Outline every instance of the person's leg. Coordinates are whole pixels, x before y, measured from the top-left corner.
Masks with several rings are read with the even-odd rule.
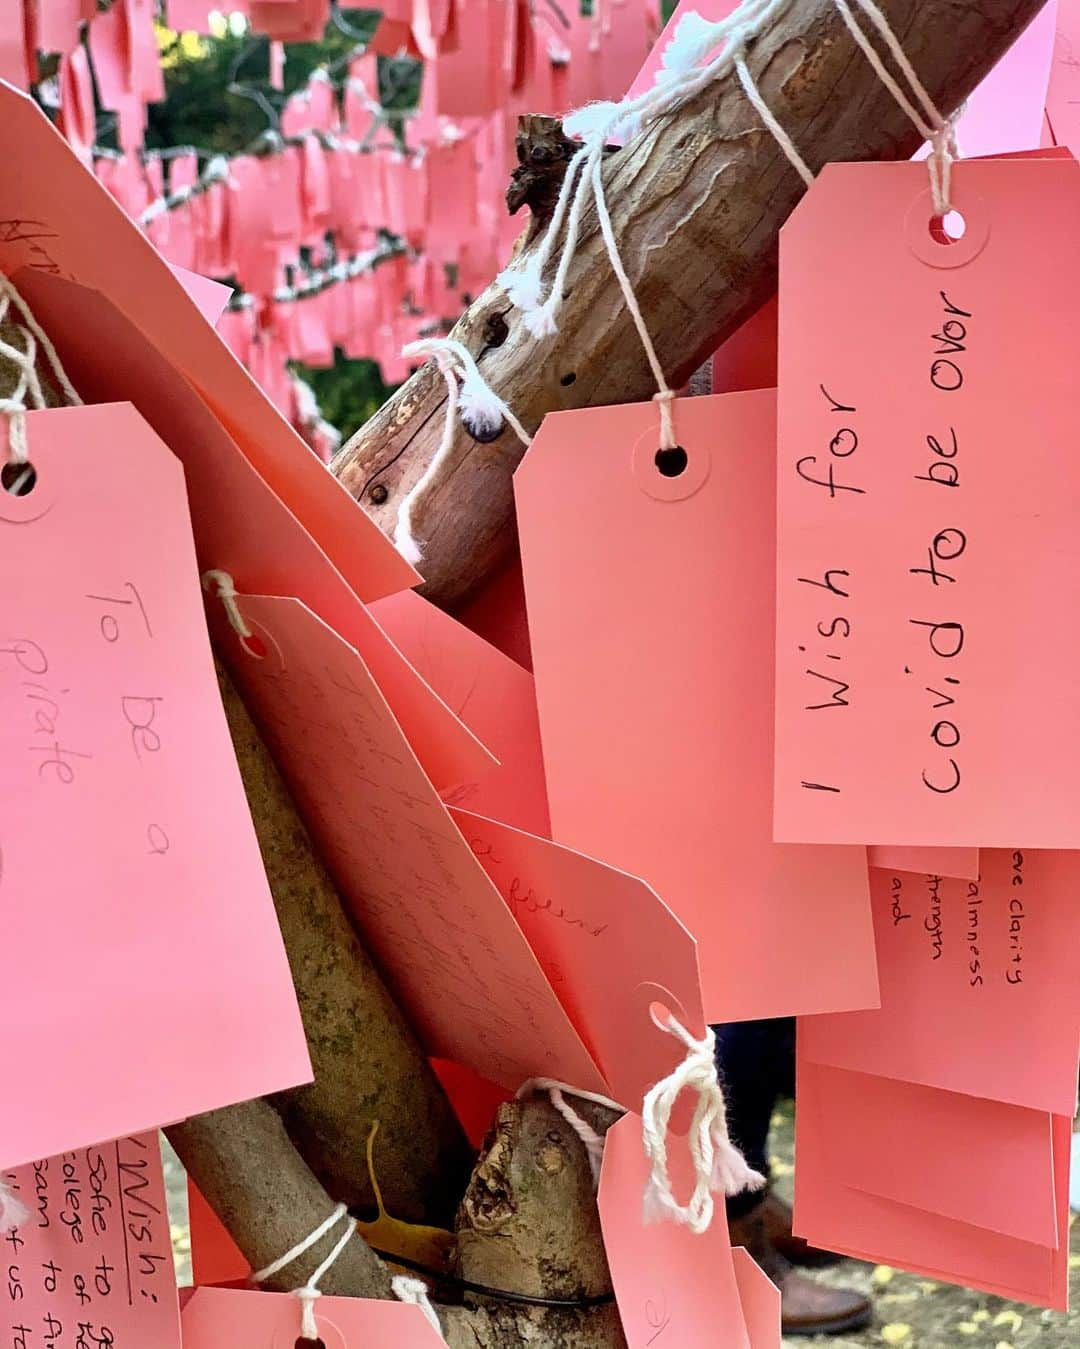
[[[733,1196],[726,1201],[732,1244],[744,1246],[781,1291],[783,1329],[786,1334],[807,1335],[848,1331],[868,1323],[872,1311],[868,1300],[853,1291],[822,1286],[800,1275],[783,1249],[810,1264],[821,1256],[790,1235],[790,1210],[766,1187],[763,1191]],[[794,1019],[786,1018],[728,1024],[716,1027],[718,1069],[725,1094],[729,1134],[750,1165],[769,1180],[768,1136],[773,1113],[779,1096],[794,1093]]]

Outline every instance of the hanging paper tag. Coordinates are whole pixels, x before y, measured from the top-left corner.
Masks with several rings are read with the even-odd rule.
[[[1074,507],[1080,493],[1080,463],[1070,449],[1078,428],[1071,390],[1079,351],[1073,315],[1080,300],[1074,225],[1080,205],[1080,168],[1071,160],[967,161],[955,167],[953,198],[967,228],[957,240],[933,222],[925,167],[915,164],[829,165],[793,215],[782,234],[776,786],[776,837],[787,841],[1076,848],[1080,845],[1080,704],[1075,697],[1076,636],[1065,616],[1080,603],[1080,545]]]
[[[807,1062],[800,1044],[799,1053],[795,1194],[795,1230],[815,1245],[869,1261],[1064,1310],[1068,1302],[1068,1183],[1071,1117],[1042,1114],[963,1095],[934,1090],[863,1073],[848,1073]],[[994,1186],[979,1182],[990,1174],[998,1179]]]
[[[698,941],[706,1019],[723,1021],[877,1005],[865,849],[781,847],[772,841],[772,694],[774,574],[775,393],[759,391],[684,400],[675,411],[681,450],[657,464],[657,414],[651,403],[553,414],[545,420],[514,479],[553,838],[647,880]]]
[[[1080,980],[1076,978],[1075,955],[1080,946],[1080,854],[1063,852],[983,850],[979,881],[873,871],[871,881],[881,989],[881,1009],[808,1019],[800,1027],[800,1042],[814,1061],[866,1072],[882,1073],[929,1085],[1061,1114],[1071,1113],[1076,1099],[1078,1033],[1080,1029]]]
[[[0,492],[0,551],[10,578],[0,618],[0,907],[5,971],[0,990],[6,1089],[0,1120],[0,1160],[14,1165],[309,1081],[310,1068],[293,986],[217,690],[206,630],[182,472],[175,458],[128,403],[30,413],[27,418],[30,459],[38,476],[28,496]],[[169,1034],[162,1035],[162,989],[168,988]]]
[[[921,874],[931,874],[975,880],[979,877],[979,850],[975,848],[919,848],[883,845],[870,845],[867,850],[869,867],[887,870],[896,870]]]
[[[300,1313],[300,1302],[291,1295],[249,1290],[201,1287],[194,1290],[182,1309],[183,1349],[221,1349],[227,1345],[243,1346],[247,1349],[293,1349],[308,1342],[297,1339]],[[445,1349],[445,1344],[418,1307],[395,1302],[352,1298],[326,1297],[318,1300],[315,1313],[320,1342],[325,1349],[359,1349],[363,1346],[395,1345],[395,1349]]]
[[[662,1345],[681,1346],[723,1345],[725,1349],[767,1349],[769,1341],[749,1336],[725,1221],[719,1216],[702,1235],[670,1222],[646,1225],[643,1216],[643,1197],[650,1167],[643,1146],[641,1117],[629,1113],[607,1132],[598,1200],[603,1239],[628,1349],[654,1349]],[[669,1167],[676,1195],[684,1196],[694,1188],[688,1149],[681,1139],[670,1148]],[[762,1312],[755,1302],[754,1323],[760,1331]],[[779,1338],[779,1307],[776,1303],[776,1343]]]
[[[546,974],[594,1054],[615,1100],[637,1108],[652,1085],[672,1072],[685,1056],[685,1048],[668,1033],[659,1033],[649,1014],[653,1003],[663,1004],[697,1038],[705,1033],[696,948],[692,937],[645,882],[572,850],[479,815],[452,808],[451,815],[521,927]]]
[[[234,674],[270,745],[321,852],[353,910],[368,947],[432,1053],[457,1060],[513,1090],[531,1076],[552,1076],[589,1090],[605,1092],[604,1081],[542,971],[516,921],[461,835],[410,747],[370,672],[356,651],[298,601],[286,598],[240,595],[240,611],[266,652],[261,659],[249,654],[234,661]]]
[[[180,1328],[169,1221],[157,1134],[147,1133],[37,1161],[0,1177],[31,1216],[3,1238],[5,1278],[0,1283],[0,1316],[6,1333],[3,1343],[16,1349],[71,1345],[93,1349],[180,1349]]]

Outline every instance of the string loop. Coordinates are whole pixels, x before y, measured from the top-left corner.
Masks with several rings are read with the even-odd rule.
[[[262,1283],[293,1263],[305,1254],[346,1218],[345,1231],[326,1258],[311,1275],[306,1284],[292,1291],[301,1306],[301,1319],[300,1338],[314,1341],[320,1338],[314,1309],[321,1295],[319,1284],[336,1262],[356,1232],[358,1221],[348,1216],[346,1204],[338,1204],[330,1215],[311,1233],[278,1259],[252,1275],[252,1281],[257,1284]]]
[[[29,452],[26,428],[26,413],[29,407],[40,411],[50,406],[37,367],[39,353],[43,355],[66,403],[71,406],[82,406],[82,402],[67,376],[54,346],[42,329],[16,288],[8,278],[0,274],[0,324],[6,322],[13,326],[25,345],[21,347],[0,337],[0,354],[17,368],[18,378],[14,388],[0,400],[0,414],[6,418],[9,426],[8,453],[10,462],[18,467],[28,464]],[[16,479],[10,490],[17,494],[29,478],[29,472]]]
[[[251,638],[254,634],[246,622],[239,607],[237,593],[232,575],[224,570],[212,570],[205,571],[201,578],[203,588],[208,592],[216,593],[224,608],[231,626],[241,639]]]
[[[527,1080],[517,1091],[516,1100],[540,1091],[547,1092],[552,1105],[571,1128],[583,1144],[589,1160],[594,1188],[598,1187],[603,1159],[604,1139],[573,1108],[565,1099],[564,1092],[620,1113],[625,1113],[623,1106],[611,1099],[596,1093],[587,1092],[555,1079],[541,1077]]]
[[[750,1168],[728,1134],[725,1103],[717,1072],[715,1053],[715,1033],[709,1027],[701,1040],[694,1038],[670,1012],[666,1020],[655,1023],[679,1040],[686,1048],[686,1056],[671,1074],[652,1087],[645,1097],[642,1110],[643,1142],[651,1167],[644,1198],[644,1213],[646,1222],[667,1219],[690,1228],[697,1235],[710,1227],[715,1211],[714,1191],[729,1195],[762,1188],[766,1179]],[[694,1168],[695,1184],[689,1200],[681,1205],[675,1197],[667,1163],[671,1113],[679,1096],[686,1089],[697,1095],[687,1141]]]
[[[433,357],[437,363],[447,387],[447,405],[440,444],[422,475],[402,500],[398,512],[393,539],[396,548],[404,559],[414,566],[422,560],[423,552],[413,533],[413,512],[418,502],[438,475],[453,447],[456,414],[460,411],[462,421],[468,431],[479,440],[492,440],[506,423],[527,448],[531,443],[531,437],[506,403],[487,385],[472,354],[464,344],[454,339],[429,338],[410,343],[403,347],[402,354],[407,357]]]
[[[428,1322],[441,1338],[445,1342],[438,1316],[431,1302],[427,1286],[422,1280],[411,1276],[400,1275],[392,1278],[391,1285],[394,1294],[401,1302],[419,1307]]]

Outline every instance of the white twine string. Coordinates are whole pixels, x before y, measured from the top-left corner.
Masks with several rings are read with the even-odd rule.
[[[418,502],[438,475],[453,447],[456,414],[460,411],[462,421],[468,431],[479,439],[490,440],[507,424],[527,448],[531,442],[531,437],[506,403],[487,385],[471,353],[459,340],[430,338],[412,342],[403,347],[402,355],[406,357],[430,356],[436,360],[447,386],[447,403],[442,435],[439,446],[422,475],[403,499],[399,507],[393,538],[396,549],[413,566],[422,560],[423,552],[413,533],[413,512]]]
[[[0,1177],[0,1235],[5,1235],[26,1223],[29,1219],[29,1212],[13,1193],[9,1185]]]
[[[932,148],[928,161],[933,209],[938,217],[950,212],[951,176],[952,165],[958,154],[955,132],[955,114],[947,119],[940,113],[918,76],[884,14],[873,0],[854,0],[874,25],[910,86],[925,115],[921,115],[895,79],[855,19],[846,0],[834,0],[836,7],[852,35],[881,81]]]
[[[403,1275],[393,1277],[391,1281],[391,1289],[400,1302],[420,1307],[426,1319],[445,1344],[445,1339],[438,1316],[431,1302],[426,1284],[418,1278]]]
[[[26,428],[27,404],[38,410],[48,408],[48,401],[37,370],[38,351],[44,354],[50,369],[67,403],[71,406],[81,406],[82,402],[67,376],[54,346],[40,326],[16,288],[8,278],[0,274],[0,323],[7,321],[15,327],[25,342],[23,349],[0,338],[0,354],[14,364],[20,373],[16,385],[6,397],[0,398],[0,413],[7,417],[9,425],[9,459],[15,466],[27,465],[29,455]],[[16,478],[10,489],[17,495],[30,476],[29,471]]]
[[[204,589],[217,595],[223,606],[232,628],[242,639],[250,638],[254,635],[244,619],[238,603],[238,597],[233,578],[228,572],[221,570],[209,570],[202,574],[201,581]]]
[[[765,1184],[764,1177],[752,1170],[729,1138],[725,1102],[717,1074],[714,1032],[708,1027],[704,1038],[698,1041],[669,1012],[667,1021],[655,1023],[681,1041],[687,1049],[686,1057],[670,1075],[653,1086],[645,1097],[642,1111],[644,1148],[652,1166],[644,1195],[644,1215],[647,1223],[666,1218],[699,1234],[709,1229],[714,1213],[714,1190],[731,1196],[747,1189],[758,1190]],[[687,1141],[694,1167],[695,1184],[689,1200],[681,1205],[674,1196],[668,1166],[668,1144],[671,1114],[676,1101],[684,1089],[695,1093],[697,1097]]]
[[[620,1113],[624,1113],[624,1107],[610,1098],[594,1093],[587,1092],[555,1079],[541,1077],[527,1080],[517,1091],[516,1098],[521,1099],[538,1091],[547,1092],[552,1105],[579,1138],[585,1148],[590,1164],[594,1188],[599,1184],[604,1148],[604,1139],[573,1108],[566,1100],[563,1093],[567,1092],[579,1099],[588,1101]]]
[[[735,68],[746,96],[780,147],[807,187],[812,186],[815,180],[814,175],[805,162],[790,136],[782,126],[764,99],[746,64],[743,48],[738,48],[734,55]]]
[[[604,245],[657,386],[660,449],[677,448],[673,409],[675,394],[668,384],[619,251],[605,197],[603,166],[605,145],[613,138],[631,139],[647,123],[680,105],[711,80],[726,74],[740,57],[745,45],[790,0],[748,0],[731,15],[716,23],[709,23],[696,14],[685,15],[664,52],[656,86],[638,97],[620,102],[589,105],[563,121],[567,136],[581,135],[583,143],[569,163],[551,221],[538,249],[521,269],[508,268],[498,277],[513,304],[522,310],[526,327],[534,337],[543,338],[557,332],[557,317],[579,236],[581,222],[590,194],[595,204]],[[543,299],[543,273],[566,221],[566,233],[557,269],[547,299]],[[754,104],[775,134],[785,135],[747,75],[743,85],[754,89]],[[703,67],[697,68],[709,51],[723,42],[722,54]]]
[[[346,1204],[338,1204],[330,1215],[315,1230],[273,1263],[252,1275],[252,1281],[257,1284],[264,1282],[303,1256],[336,1226],[343,1218],[347,1219],[345,1231],[326,1258],[313,1273],[305,1285],[292,1291],[301,1304],[301,1338],[315,1341],[320,1337],[314,1307],[322,1295],[318,1285],[340,1256],[356,1232],[358,1225],[357,1220],[349,1217]]]

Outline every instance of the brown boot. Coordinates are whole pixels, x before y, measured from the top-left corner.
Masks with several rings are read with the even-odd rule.
[[[766,1234],[773,1247],[795,1265],[810,1268],[823,1268],[839,1263],[843,1258],[832,1252],[819,1249],[808,1244],[805,1239],[794,1235],[792,1231],[792,1208],[770,1190],[762,1204]]]
[[[787,1258],[776,1250],[767,1237],[763,1202],[747,1215],[729,1222],[732,1245],[743,1245],[780,1291],[783,1335],[793,1336],[843,1333],[861,1328],[871,1321],[872,1309],[870,1301],[853,1290],[833,1288],[818,1284],[798,1272]]]

